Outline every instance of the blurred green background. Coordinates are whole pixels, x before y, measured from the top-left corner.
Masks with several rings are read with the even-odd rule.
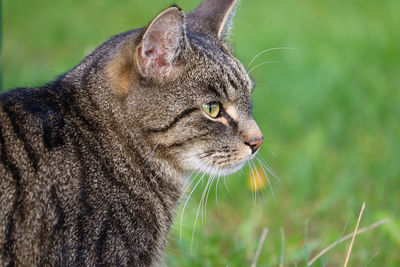
[[[311,0],[305,1],[283,0],[242,0],[237,12],[232,38],[236,54],[246,66],[259,51],[276,47],[291,47],[293,50],[272,50],[259,57],[251,66],[267,61],[279,62],[260,66],[251,72],[256,84],[253,96],[255,117],[264,133],[265,140],[261,154],[280,178],[280,182],[270,176],[271,184],[259,193],[261,197],[255,201],[248,185],[249,168],[226,179],[229,193],[221,181],[218,186],[218,204],[215,197],[216,187],[215,182],[208,198],[206,217],[194,226],[197,208],[206,184],[200,184],[192,196],[185,210],[181,236],[179,230],[181,210],[178,212],[164,260],[168,266],[250,266],[263,228],[268,227],[269,231],[258,261],[258,266],[304,266],[309,259],[328,245],[354,229],[362,202],[367,201],[360,228],[383,218],[391,218],[390,223],[358,236],[355,241],[350,260],[351,266],[400,266],[400,78],[400,0]],[[198,5],[199,1],[113,0],[79,1],[29,0],[4,0],[3,8],[3,88],[40,85],[71,68],[93,49],[114,34],[146,25],[158,12],[174,3],[188,11]],[[337,266],[343,264],[349,242],[345,242],[326,254],[315,266]],[[270,185],[274,188],[276,200],[271,196]],[[193,226],[195,230],[192,251],[191,244]],[[284,244],[281,237],[281,228],[284,233]]]

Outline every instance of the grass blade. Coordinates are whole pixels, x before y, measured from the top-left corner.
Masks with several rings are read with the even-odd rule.
[[[353,233],[351,242],[349,247],[348,250],[346,258],[344,265],[344,267],[347,267],[351,252],[358,229],[360,223],[365,207],[365,200],[362,205],[361,209],[357,222],[355,229]]]
[[[284,229],[285,228],[281,227],[281,241],[282,239],[281,244],[282,244],[281,247],[280,262],[279,266],[282,267],[284,266],[284,262],[285,250],[285,240]]]
[[[255,255],[253,261],[251,265],[251,267],[256,267],[257,262],[260,254],[261,253],[261,249],[265,240],[269,230],[268,228],[264,228],[261,236],[259,242]]]
[[[308,266],[309,259],[308,242],[308,220],[306,220],[305,223],[305,233],[304,242],[304,246],[305,252],[304,250],[306,263]]]
[[[315,256],[312,258],[308,264],[308,266],[310,266],[322,256],[330,250],[339,244],[353,237],[353,233],[351,233],[347,235],[336,241],[328,246]],[[358,235],[367,231],[375,228],[384,224],[388,223],[391,220],[388,218],[381,220],[366,227],[362,228],[361,229],[357,231],[356,235]]]

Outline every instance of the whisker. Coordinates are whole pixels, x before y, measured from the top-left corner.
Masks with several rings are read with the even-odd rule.
[[[191,245],[191,252],[193,248],[194,234],[195,230],[195,226],[196,226],[200,210],[201,206],[202,203],[205,196],[206,190],[209,184],[210,180],[210,178],[209,178],[207,183],[206,186],[205,190],[204,190],[202,195],[201,198],[196,214],[195,220],[193,226],[192,234]]]
[[[211,182],[209,186],[208,191],[206,195],[204,206],[203,205],[204,211],[204,219],[206,222],[206,215],[207,207],[208,197],[212,187],[212,185],[214,181],[216,175],[214,175],[211,180]]]
[[[218,201],[218,188],[220,180],[221,172],[221,170],[220,170],[217,178],[216,185],[216,189],[215,193],[216,199],[216,206],[219,213],[220,213],[220,211]]]
[[[261,183],[261,187],[264,188],[269,184],[268,180],[268,176],[267,173],[264,168],[261,164],[258,164],[261,168],[262,172],[263,172],[265,177],[266,177],[267,181],[268,184],[266,185],[264,184],[263,179],[259,176],[260,177],[259,181],[256,181]],[[257,156],[256,155],[255,160],[259,163],[259,160]],[[262,193],[263,193],[262,195],[264,198],[264,194],[265,190],[263,190]],[[258,168],[256,168],[257,173],[258,175]],[[255,165],[254,161],[253,164]]]
[[[247,162],[248,168],[248,174],[250,177],[251,173],[251,167],[249,161]],[[251,187],[252,199],[253,197],[253,188],[251,183]],[[252,179],[252,178],[253,177],[249,178]]]
[[[205,175],[205,172],[200,178],[198,182],[197,182],[192,190],[188,196],[184,204],[181,215],[180,222],[180,241],[182,237],[182,230],[183,218],[186,207],[189,200],[193,192],[194,192],[198,185],[203,179]]]
[[[232,194],[228,187],[226,180],[227,177],[225,176],[224,175],[223,179],[225,187],[227,190],[230,196],[232,196]]]
[[[257,196],[260,201],[260,198],[258,194],[259,194],[258,191],[257,185],[259,181],[258,181],[260,178],[259,174],[257,170],[256,164],[254,163],[253,159],[251,159],[251,163],[253,167],[254,173],[254,180],[253,178],[254,183],[255,199],[254,204],[258,203],[257,202]]]
[[[261,168],[265,176],[266,177],[267,177],[267,173],[264,168],[260,163],[258,157],[254,158],[256,159],[259,164],[259,165]],[[261,178],[260,181],[262,185],[263,188],[266,186]],[[268,182],[268,179],[267,180]]]
[[[267,182],[268,182],[271,193],[273,197],[274,201],[276,201],[276,199],[274,191],[271,183],[269,179],[268,175],[266,175]],[[261,163],[260,165],[262,166]]]
[[[151,152],[153,155],[155,151],[155,150],[159,144],[160,144],[161,140],[157,140],[157,141],[154,147]]]
[[[184,194],[189,188],[193,183],[197,177],[200,173],[199,171],[198,173],[199,168],[197,168],[187,177],[189,177],[185,183],[184,185],[182,197]],[[189,178],[194,174],[192,173],[197,172],[195,176],[193,178]]]
[[[249,63],[248,66],[250,66],[252,62],[256,60],[258,57],[267,52],[274,50],[292,50],[295,48],[287,47],[277,47],[275,48],[271,48],[264,50],[260,52],[256,55],[253,58]]]
[[[258,172],[258,170],[256,166],[256,165],[253,160],[255,159],[252,159],[251,161],[253,165],[255,172],[256,176],[254,180],[255,184],[254,186],[256,190],[255,191],[256,201],[254,202],[257,202],[257,196],[260,202],[260,196],[258,194],[258,189],[256,187],[258,182],[259,184],[260,180],[262,184],[262,180]]]
[[[248,74],[249,74],[255,69],[263,65],[268,64],[276,63],[280,63],[280,61],[267,61],[260,63],[251,68],[248,72]]]
[[[253,182],[252,182],[251,186],[252,192],[252,197],[254,201],[255,199],[255,177],[253,169],[253,165],[252,167],[251,162],[249,159],[248,163],[250,168],[251,174],[251,178]]]
[[[252,195],[253,202],[254,200],[254,175],[253,168],[251,164],[250,160],[248,161],[249,169],[249,173],[251,181],[250,180]]]
[[[211,174],[213,175],[210,175],[203,193],[207,194],[206,195],[206,197],[204,197],[202,196],[200,204],[201,206],[202,222],[202,226],[204,226],[206,219],[206,212],[205,201],[208,195],[208,193],[206,193],[210,187],[210,184],[212,184],[213,178],[215,174]],[[215,166],[212,171],[212,173],[214,172],[215,168]]]
[[[272,176],[280,182],[282,182],[282,180],[276,175],[272,169],[264,159],[260,153],[258,154],[260,161],[261,159],[260,164],[264,167],[265,167]]]
[[[200,152],[198,153],[187,157],[186,159],[189,159],[194,157],[198,157],[203,158],[208,156],[214,153],[216,151],[203,151],[205,152]]]
[[[204,198],[203,196],[206,192],[211,179],[211,176],[209,176],[205,187],[203,190],[203,192],[199,203],[198,208],[201,209],[201,225],[204,226],[204,209],[203,202]],[[196,225],[196,222],[195,223]]]

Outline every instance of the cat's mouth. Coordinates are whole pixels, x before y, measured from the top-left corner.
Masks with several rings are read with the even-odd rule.
[[[189,157],[186,163],[190,166],[192,170],[201,172],[206,173],[210,175],[214,175],[223,176],[235,173],[243,168],[247,161],[253,159],[257,153],[253,153],[255,154],[245,156],[238,159],[234,162],[228,158],[222,159],[216,159],[211,155],[208,157],[203,157],[196,155]]]

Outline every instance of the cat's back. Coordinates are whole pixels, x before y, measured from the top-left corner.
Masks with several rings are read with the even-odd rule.
[[[77,109],[83,104],[78,101],[78,96],[68,87],[64,87],[54,84],[36,88],[22,88],[11,90],[0,95],[0,250],[0,266],[8,262],[19,264],[26,263],[42,265],[48,263],[68,263],[70,259],[62,259],[60,253],[66,253],[73,246],[71,238],[79,227],[76,223],[81,200],[79,188],[82,182],[81,178],[85,175],[90,176],[82,170],[89,169],[88,161],[85,157],[87,150],[92,149],[91,141],[84,134],[88,127],[83,126],[84,115],[76,115],[85,112]]]
[[[15,258],[18,251],[26,251],[18,258],[31,262],[36,249],[44,249],[49,243],[38,240],[37,236],[47,236],[46,227],[39,227],[42,221],[51,225],[49,218],[54,217],[55,211],[49,203],[49,193],[54,185],[45,178],[51,167],[56,173],[57,167],[48,160],[55,155],[45,148],[45,139],[54,144],[56,139],[53,133],[45,132],[54,127],[51,131],[57,131],[54,125],[59,124],[60,110],[56,95],[48,86],[40,88],[22,88],[9,91],[0,95],[0,207],[0,246],[1,252],[0,263]]]
[[[37,172],[39,167],[39,154],[43,154],[42,148],[42,144],[45,137],[43,134],[46,122],[52,121],[51,117],[58,117],[59,109],[59,104],[54,96],[50,95],[51,89],[44,87],[40,88],[22,88],[16,89],[0,94],[0,137],[1,161],[3,165],[0,170],[10,172],[17,167],[25,169],[27,171]]]
[[[64,146],[65,136],[62,136],[62,132],[66,125],[65,120],[68,115],[65,103],[69,101],[66,93],[62,93],[57,87],[46,86],[37,88],[22,88],[16,89],[0,94],[0,141],[2,169],[10,171],[15,167],[31,173],[40,173],[41,163],[45,155],[52,151],[58,146]]]
[[[95,104],[90,102],[90,98],[68,86],[54,85],[38,88],[15,89],[0,95],[0,267],[11,262],[18,264],[28,263],[38,265],[48,264],[65,265],[93,265],[107,262],[116,264],[129,265],[136,261],[149,262],[157,252],[157,247],[150,244],[161,244],[164,236],[159,233],[166,231],[165,221],[172,221],[172,209],[166,203],[176,203],[178,196],[176,188],[171,188],[168,195],[155,191],[157,187],[169,188],[169,184],[154,180],[159,174],[144,166],[143,156],[132,147],[128,152],[118,141],[118,134],[115,127],[106,126],[108,122],[99,123],[99,117],[105,118]]]

